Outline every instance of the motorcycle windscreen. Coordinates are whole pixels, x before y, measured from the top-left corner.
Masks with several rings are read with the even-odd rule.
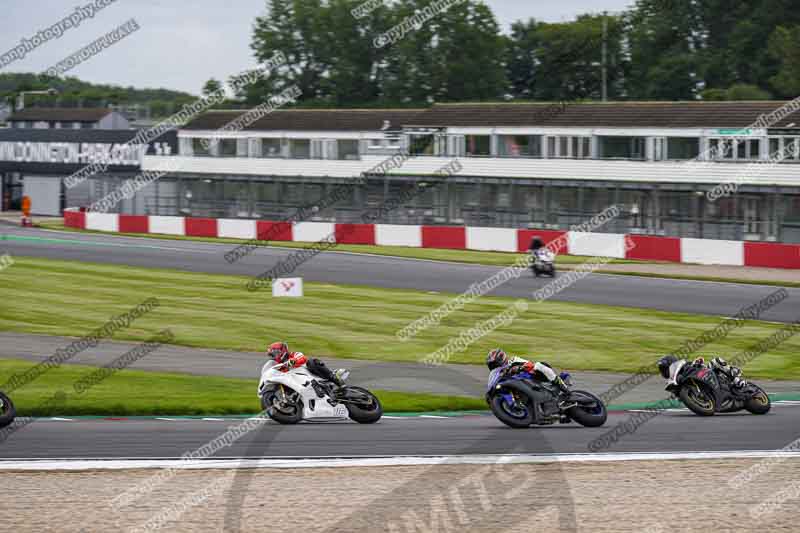
[[[491,371],[489,375],[487,385],[487,389],[490,390],[496,385],[500,378],[501,374],[505,367],[500,367]]]
[[[669,370],[670,374],[669,384],[677,384],[676,380],[678,375],[681,370],[686,364],[686,360],[680,360],[672,363]]]

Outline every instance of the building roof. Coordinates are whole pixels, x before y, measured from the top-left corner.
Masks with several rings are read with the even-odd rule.
[[[399,129],[406,124],[418,122],[418,116],[426,110],[413,109],[292,109],[290,110],[275,110],[246,127],[245,130],[258,130],[262,131],[275,130],[298,131],[380,131],[388,120],[390,129]],[[245,114],[248,110],[236,110],[232,111],[211,111],[201,115],[182,128],[188,130],[215,130],[221,128],[231,121]]]
[[[45,121],[68,122],[96,122],[102,119],[113,111],[107,108],[54,108],[30,107],[14,113],[6,120],[11,121]]]
[[[410,126],[444,127],[495,126],[591,127],[619,127],[624,128],[641,127],[664,128],[743,128],[754,124],[761,115],[772,113],[788,103],[783,101],[759,101],[755,102],[621,102],[568,104],[539,103],[437,104],[423,113],[419,114]],[[800,124],[800,110],[777,122],[772,127],[786,127],[793,122]]]

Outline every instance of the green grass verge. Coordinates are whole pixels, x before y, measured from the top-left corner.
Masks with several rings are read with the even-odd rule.
[[[360,253],[384,256],[494,266],[508,266],[527,255],[517,253],[415,248],[395,246],[337,245],[335,250],[343,252]],[[729,277],[646,272],[636,270],[632,271],[613,270],[613,265],[632,264],[656,264],[675,265],[667,262],[614,259],[607,264],[612,268],[604,268],[600,271],[605,274],[635,276],[642,277],[746,284],[789,287],[800,288],[800,282],[757,280]],[[194,237],[167,235],[119,233],[114,235],[151,239],[174,240],[184,240],[202,242],[231,244],[231,249],[243,243],[240,239]],[[88,233],[110,235],[106,232],[76,229],[64,226],[61,220],[41,221],[38,225],[45,229],[69,232]],[[564,270],[570,270],[572,267],[586,262],[589,258],[582,256],[559,255],[557,264]],[[262,241],[257,245],[268,247],[299,248],[307,247],[309,243],[268,241]]]
[[[15,257],[16,264],[0,273],[0,293],[4,298],[0,311],[0,330],[55,335],[79,336],[103,325],[110,317],[125,312],[147,298],[157,297],[162,305],[115,335],[116,340],[142,341],[167,327],[172,330],[177,345],[244,351],[263,351],[268,341],[283,339],[295,348],[316,356],[389,361],[419,362],[465,330],[506,310],[514,299],[486,296],[443,319],[440,324],[403,343],[394,336],[399,329],[453,298],[449,295],[417,291],[307,283],[304,298],[272,298],[270,291],[247,292],[244,277],[67,261]],[[452,358],[451,363],[482,364],[486,351],[500,345],[511,353],[540,358],[564,369],[633,372],[717,326],[721,319],[697,315],[588,304],[547,301],[531,304],[530,309],[508,325],[495,330]],[[751,362],[746,370],[750,377],[800,380],[800,338],[795,337]],[[748,348],[777,331],[782,326],[753,320],[731,331],[727,337],[704,348],[703,353],[730,356]]]
[[[257,380],[251,380],[126,370],[120,371],[82,394],[76,392],[73,385],[81,378],[92,373],[97,368],[78,365],[65,365],[50,370],[31,383],[15,391],[11,395],[20,416],[75,416],[90,415],[113,416],[211,415],[254,413],[261,411],[256,395]],[[375,390],[386,412],[457,411],[483,409],[487,406],[482,399],[396,392]],[[24,371],[32,366],[32,362],[4,359],[0,359],[0,374],[4,381],[10,375]],[[65,398],[63,402],[48,401],[58,392],[64,392]]]

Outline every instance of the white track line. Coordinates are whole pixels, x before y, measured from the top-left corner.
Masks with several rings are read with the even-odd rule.
[[[800,459],[800,452],[778,451],[722,451],[714,452],[632,453],[570,454],[534,455],[527,454],[515,455],[418,456],[330,458],[308,458],[218,459],[195,461],[188,461],[177,459],[130,459],[42,460],[28,460],[16,459],[0,460],[0,471],[72,471],[105,470],[158,469],[168,468],[202,470],[229,470],[245,468],[271,468],[275,469],[300,468],[380,467],[397,466],[474,465],[507,464],[579,463],[634,461],[748,459],[781,457]]]

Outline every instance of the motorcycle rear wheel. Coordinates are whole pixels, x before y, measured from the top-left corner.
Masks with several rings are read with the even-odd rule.
[[[569,417],[585,427],[599,427],[604,425],[607,420],[608,413],[605,405],[600,398],[586,391],[574,390],[572,394],[571,398],[577,398],[579,405],[569,409],[565,412]],[[581,396],[584,400],[590,400],[595,403],[594,408],[581,407]]]
[[[371,424],[379,421],[383,414],[383,408],[378,398],[372,392],[360,387],[346,387],[346,391],[353,391],[369,398],[368,402],[362,404],[349,402],[345,404],[350,418],[354,421],[361,424]]]
[[[771,400],[765,391],[756,385],[751,386],[759,391],[745,402],[745,409],[753,414],[760,415],[767,414],[771,409]]]
[[[715,401],[703,387],[696,388],[696,384],[687,383],[679,390],[679,397],[683,404],[698,416],[714,416],[716,409]]]
[[[490,408],[494,415],[502,422],[510,427],[517,429],[529,428],[535,422],[533,407],[529,398],[526,397],[520,400],[523,405],[523,409],[516,412],[511,412],[510,407],[501,394],[494,394],[490,400]]]
[[[0,428],[3,428],[12,424],[16,416],[16,410],[11,400],[4,394],[0,392]]]

